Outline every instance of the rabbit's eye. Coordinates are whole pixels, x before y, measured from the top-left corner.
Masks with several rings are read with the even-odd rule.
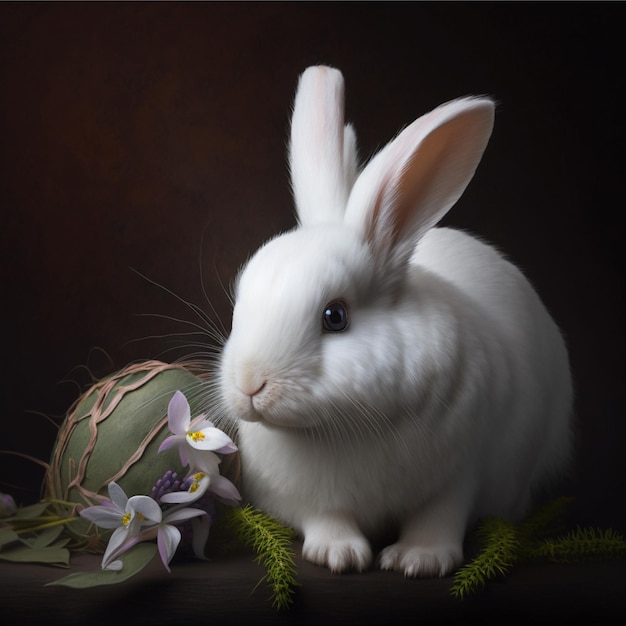
[[[348,325],[348,313],[346,305],[343,301],[339,300],[331,302],[324,307],[322,321],[323,330],[330,332],[340,332],[345,330]]]

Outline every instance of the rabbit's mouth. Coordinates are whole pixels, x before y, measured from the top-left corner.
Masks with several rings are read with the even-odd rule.
[[[264,381],[257,389],[253,391],[242,389],[238,386],[235,391],[232,400],[237,416],[242,420],[248,422],[262,422],[273,425],[278,426],[286,425],[285,420],[280,418],[280,412],[276,412],[276,404],[277,400],[276,393],[272,391],[271,385],[267,385]]]
[[[241,403],[238,408],[237,413],[240,419],[246,422],[255,422],[262,423],[269,428],[290,429],[308,429],[314,426],[309,413],[303,414],[302,409],[295,406],[291,406],[288,401],[284,402],[274,399],[271,400],[261,395],[247,398],[240,395],[239,399]]]

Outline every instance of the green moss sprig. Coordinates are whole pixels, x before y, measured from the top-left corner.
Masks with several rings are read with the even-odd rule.
[[[253,549],[257,554],[257,560],[268,570],[265,578],[272,589],[273,605],[278,610],[289,608],[293,601],[293,594],[297,585],[295,559],[292,547],[293,531],[281,524],[272,517],[246,504],[246,507],[229,509],[225,514],[221,522],[240,542]]]
[[[546,560],[553,563],[575,563],[593,559],[605,559],[626,555],[626,539],[612,529],[579,528],[561,535],[554,536],[561,528],[560,519],[567,505],[571,502],[571,498],[559,498],[547,504],[517,526],[499,518],[486,518],[479,523],[476,534],[481,543],[482,548],[475,558],[459,569],[455,575],[450,594],[458,598],[464,598],[482,588],[490,581],[498,577],[504,577],[516,563],[532,560]]]
[[[563,536],[555,538],[548,538],[528,551],[528,558],[535,559],[544,559],[554,563],[565,564],[575,563],[589,560],[614,558],[626,554],[626,541],[623,536],[611,529],[585,528],[579,527]]]
[[[485,586],[487,582],[499,576],[505,576],[518,559],[519,547],[518,532],[514,525],[498,518],[485,518],[478,527],[477,534],[483,546],[482,551],[470,562],[459,569],[455,575],[451,592],[453,596],[460,598],[465,597]]]

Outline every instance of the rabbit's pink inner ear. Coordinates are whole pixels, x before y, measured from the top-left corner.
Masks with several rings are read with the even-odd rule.
[[[367,166],[356,184],[349,202],[347,219],[353,219],[360,210],[366,238],[379,253],[383,253],[400,244],[416,242],[425,232],[436,224],[459,199],[472,177],[485,149],[493,124],[493,104],[489,101],[468,100],[445,105],[421,118],[408,127]]]
[[[476,145],[475,139],[466,127],[466,120],[454,118],[426,137],[408,161],[397,179],[397,190],[393,190],[393,194],[396,199],[395,222],[400,236],[402,232],[420,235],[440,221],[443,217],[458,200],[471,180],[485,148]]]

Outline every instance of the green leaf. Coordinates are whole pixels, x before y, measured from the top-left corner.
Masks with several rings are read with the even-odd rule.
[[[47,584],[46,586],[54,586],[56,585],[74,588],[86,588],[104,585],[116,584],[124,581],[130,578],[142,570],[150,562],[157,552],[157,548],[155,544],[151,543],[140,543],[135,546],[120,558],[123,563],[123,567],[121,571],[114,571],[98,569],[94,571],[73,573],[60,579]]]
[[[13,562],[32,563],[40,563],[66,567],[69,566],[70,551],[64,548],[52,547],[33,548],[23,545],[19,545],[7,549],[0,552],[0,559]]]
[[[43,501],[38,503],[24,507],[20,507],[15,514],[15,515],[9,518],[5,518],[3,521],[8,523],[29,520],[33,520],[43,515],[49,505],[47,501]]]
[[[0,528],[0,550],[4,546],[15,542],[20,541],[18,534],[10,528]]]
[[[53,527],[47,528],[36,534],[35,538],[22,538],[22,541],[28,546],[34,549],[47,547],[54,542],[62,532],[63,528],[62,526]]]

